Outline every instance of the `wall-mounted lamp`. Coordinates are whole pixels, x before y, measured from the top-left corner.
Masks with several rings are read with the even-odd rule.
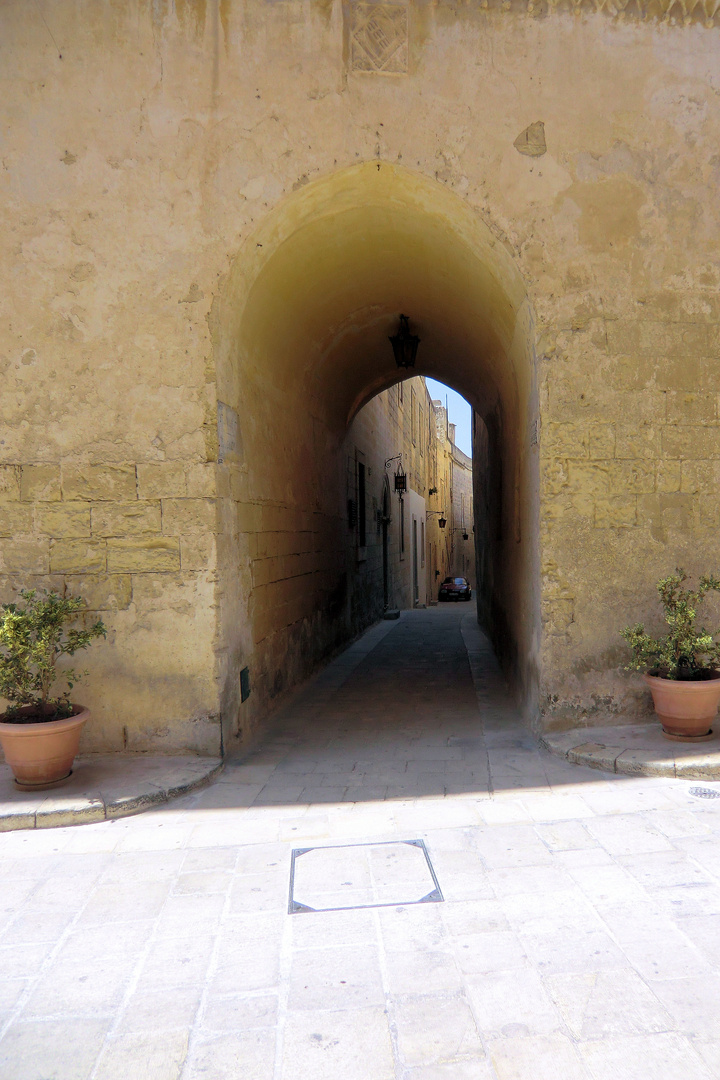
[[[400,314],[400,324],[397,334],[388,337],[393,349],[394,358],[398,368],[410,368],[414,367],[418,347],[420,340],[418,336],[410,333],[408,316]]]
[[[387,471],[395,460],[399,463],[394,476],[394,490],[401,498],[407,491],[407,478],[401,463],[402,454],[398,454],[393,457],[386,459],[384,467]]]
[[[444,512],[436,511],[426,511],[426,519],[434,515],[439,515],[438,523],[439,529],[445,529],[447,522],[446,518],[444,516]]]

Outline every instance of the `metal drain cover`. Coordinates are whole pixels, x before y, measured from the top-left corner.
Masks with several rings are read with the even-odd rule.
[[[292,850],[290,881],[289,913],[313,912],[443,902],[443,896],[424,841],[416,840],[340,845]]]
[[[720,790],[701,787],[694,787],[689,790],[690,794],[696,797],[709,799],[720,798]]]

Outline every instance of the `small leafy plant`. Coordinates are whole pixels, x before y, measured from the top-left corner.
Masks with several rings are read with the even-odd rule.
[[[689,576],[680,568],[676,573],[660,580],[657,587],[665,619],[671,631],[665,636],[656,638],[646,633],[643,623],[628,627],[620,632],[632,648],[633,656],[626,670],[650,670],[651,674],[671,680],[706,680],[720,664],[720,642],[715,641],[715,633],[696,627],[697,609],[709,591],[720,591],[720,577],[704,576],[699,579],[698,588],[694,591],[683,587]]]
[[[70,668],[57,669],[59,659],[87,648],[95,638],[106,635],[107,629],[100,620],[88,628],[68,628],[67,624],[75,621],[86,604],[81,597],[62,596],[56,592],[44,590],[42,595],[33,589],[20,591],[23,604],[2,604],[0,619],[0,695],[10,703],[2,720],[20,723],[62,719],[73,715],[73,707],[70,702],[70,692],[83,673]],[[53,697],[51,693],[56,682],[66,683],[66,689]],[[24,706],[28,707],[22,715],[18,713]]]

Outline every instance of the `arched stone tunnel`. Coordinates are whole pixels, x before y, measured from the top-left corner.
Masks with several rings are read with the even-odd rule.
[[[227,535],[220,588],[227,717],[234,716],[238,666],[252,669],[261,690],[253,711],[262,710],[273,691],[298,681],[337,645],[363,629],[352,603],[353,578],[344,561],[342,449],[361,406],[400,379],[388,342],[400,311],[409,312],[422,341],[414,373],[436,377],[460,390],[476,412],[477,511],[475,526],[481,552],[478,588],[481,613],[526,705],[535,697],[539,622],[537,454],[532,433],[537,416],[532,317],[522,278],[502,243],[460,198],[436,182],[400,166],[368,163],[332,174],[300,189],[272,211],[244,246],[223,289],[214,317],[218,398],[238,416],[243,445],[240,467],[244,502],[255,509]],[[307,534],[301,572],[270,583],[253,574],[260,559],[291,555],[293,534]],[[227,725],[225,744],[247,733]]]

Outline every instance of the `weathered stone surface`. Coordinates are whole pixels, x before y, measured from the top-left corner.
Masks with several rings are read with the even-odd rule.
[[[106,816],[104,803],[101,795],[90,793],[75,797],[63,795],[61,789],[57,789],[54,793],[46,795],[36,810],[34,828],[53,828],[71,825],[89,824],[105,820]]]
[[[180,556],[181,566],[184,571],[202,571],[214,569],[216,562],[216,540],[214,536],[201,533],[189,536],[182,536],[180,540]]]
[[[18,501],[20,497],[20,487],[21,471],[16,465],[2,465],[0,468],[0,502],[8,502],[13,503]]]
[[[211,498],[216,495],[229,495],[229,490],[218,490],[222,485],[221,477],[227,476],[227,470],[221,468],[213,463],[203,463],[189,466],[186,473],[186,492],[170,492],[169,497],[179,494],[194,498]]]
[[[198,530],[209,532],[214,531],[217,511],[214,499],[192,498],[184,499],[162,499],[162,524],[163,532],[168,535],[181,535],[189,531]]]
[[[62,465],[62,487],[63,499],[67,500],[78,499],[92,501],[100,500],[121,501],[136,498],[136,482],[135,467],[131,465],[90,465],[86,466]]]
[[[694,754],[677,754],[675,762],[675,775],[687,779],[720,779],[720,752],[711,750],[709,744],[704,744],[707,748],[704,753],[699,747]]]
[[[61,497],[60,469],[59,465],[23,465],[20,486],[22,499],[31,502],[52,502],[59,501]]]
[[[550,751],[576,763],[628,775],[677,777],[709,780],[720,778],[720,737],[695,745],[665,739],[660,725],[656,720],[651,723],[638,725],[632,724],[587,728],[582,733],[588,741],[579,743],[580,732],[546,733],[541,741]]]
[[[514,141],[514,145],[518,152],[526,156],[533,157],[539,157],[543,155],[547,152],[544,125],[542,121],[536,121],[525,129]]]
[[[37,793],[21,792],[15,787],[9,766],[0,763],[0,832],[30,829],[62,828],[66,826],[87,824],[137,813],[204,786],[219,775],[224,765],[219,758],[158,756],[130,753],[125,755],[111,754],[94,754],[77,757],[72,776],[57,788]]]
[[[39,584],[51,570],[74,576],[181,574],[194,621],[173,607],[110,610],[116,665],[102,649],[89,657],[90,685],[114,703],[96,732],[121,747],[124,727],[140,740],[170,739],[167,724],[191,733],[200,717],[223,715],[226,735],[242,725],[248,739],[284,688],[304,679],[336,645],[382,614],[382,510],[387,459],[403,452],[415,504],[403,503],[407,544],[415,518],[423,589],[434,594],[438,552],[445,550],[426,512],[450,510],[450,489],[433,482],[418,437],[432,418],[393,387],[398,375],[387,339],[406,303],[421,341],[415,373],[444,377],[476,408],[477,542],[484,552],[478,594],[518,675],[528,715],[549,729],[604,711],[642,716],[648,702],[622,670],[618,628],[655,615],[654,580],[679,562],[695,573],[713,569],[719,524],[719,233],[710,163],[717,149],[716,12],[642,1],[615,18],[615,6],[583,3],[219,5],[139,3],[132,11],[57,0],[51,22],[28,19],[26,5],[10,0],[2,9],[2,569],[14,584]],[[390,491],[389,546],[396,575],[389,603],[412,602],[405,593],[410,551],[400,549],[399,504]],[[166,657],[182,654],[188,669],[182,706],[173,692],[172,719],[162,720]],[[357,511],[358,464],[366,465],[366,538],[361,546],[347,518]],[[239,671],[249,665],[255,689],[239,723]],[[92,540],[109,539],[106,570],[101,547],[81,543],[89,534],[80,502],[92,508]],[[158,532],[152,503],[162,499],[162,537],[155,546],[130,543]]]
[[[107,560],[106,546],[103,540],[63,539],[52,542],[50,552],[50,568],[52,573],[95,573],[106,570]]]
[[[107,544],[107,561],[108,571],[112,573],[165,572],[180,569],[180,550],[179,541],[174,538],[152,537],[140,538],[125,539],[109,538]]]
[[[34,530],[33,508],[25,504],[17,503],[0,503],[0,537],[13,537],[19,534],[32,534]]]
[[[181,461],[166,462],[147,464],[143,463],[137,465],[138,496],[141,500],[150,499],[182,497],[188,495],[186,476],[186,465]]]
[[[35,521],[38,532],[55,538],[91,537],[91,512],[86,503],[63,503],[61,504],[39,505],[35,512]]]
[[[609,746],[603,743],[586,742],[575,746],[568,750],[566,756],[568,760],[575,763],[588,765],[595,768],[604,769],[615,772],[616,761],[622,750],[621,746]]]
[[[111,611],[127,609],[131,602],[132,596],[132,583],[130,574],[101,574],[95,575],[83,573],[66,578],[68,588],[74,595],[80,595],[85,601],[89,609],[95,611]]]
[[[2,569],[6,572],[22,572],[27,575],[48,573],[50,569],[50,558],[49,541],[38,538],[24,540],[9,539],[4,542],[0,554]]]
[[[114,537],[132,535],[159,534],[161,530],[160,500],[150,502],[142,501],[97,506],[92,508],[92,532],[94,536]]]
[[[615,759],[615,771],[629,775],[664,776],[676,776],[676,765],[675,756],[671,748],[664,752],[660,750],[639,749],[625,750]]]

